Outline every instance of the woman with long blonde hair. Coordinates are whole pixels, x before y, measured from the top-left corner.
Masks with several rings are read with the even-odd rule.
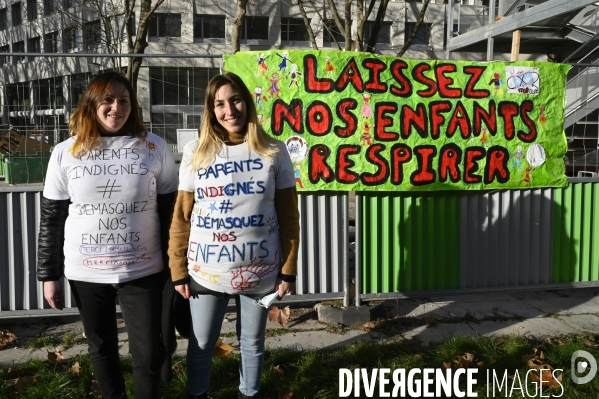
[[[237,332],[241,352],[239,398],[254,398],[258,394],[264,358],[265,329],[268,311],[266,304],[260,300],[268,295],[281,297],[294,289],[299,241],[299,215],[293,168],[284,143],[268,136],[260,126],[249,90],[236,74],[227,73],[214,77],[208,84],[199,138],[185,146],[180,172],[180,183],[170,233],[169,254],[172,280],[178,293],[190,300],[192,323],[187,357],[188,391],[190,398],[207,398],[213,351],[218,338],[229,299],[234,297],[237,307]]]

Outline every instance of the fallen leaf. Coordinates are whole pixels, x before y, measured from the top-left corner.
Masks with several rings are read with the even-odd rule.
[[[15,379],[5,380],[5,386],[8,387],[12,387],[16,385],[19,379],[20,378],[13,378]]]
[[[452,364],[449,362],[443,362],[443,367],[444,369],[448,369],[452,368]]]
[[[463,368],[469,368],[472,364],[474,361],[474,355],[470,353],[466,353],[463,355],[454,357],[454,362],[458,365]]]
[[[81,376],[82,372],[81,366],[80,366],[79,362],[76,362],[67,372],[67,373],[75,375],[78,377]]]
[[[375,328],[375,323],[371,321],[370,322],[366,322],[363,326],[367,331]]]
[[[100,388],[98,383],[97,380],[92,380],[91,383],[91,388],[90,395],[97,397],[101,397],[102,396]]]
[[[276,306],[272,306],[269,310],[269,314],[268,317],[269,321],[278,321],[280,325],[284,328],[286,328],[287,324],[290,314],[290,310],[289,306],[285,307],[284,309],[280,309]]]
[[[273,367],[273,370],[278,373],[278,374],[282,376],[284,375],[284,371],[281,369],[280,365],[277,365]]]
[[[18,377],[18,382],[16,383],[16,387],[17,389],[20,393],[24,393],[27,389],[30,386],[36,382],[36,380],[35,376],[24,376],[19,378]]]
[[[597,347],[599,346],[599,344],[593,342],[589,340],[585,340],[584,342],[585,346],[592,348]]]
[[[51,362],[56,363],[61,361],[64,360],[64,357],[61,352],[59,347],[55,347],[55,352],[48,352],[48,361]]]
[[[235,350],[235,348],[230,345],[225,343],[219,338],[215,346],[215,348],[213,352],[213,356],[218,357],[224,357],[228,356],[232,353],[231,352]]]
[[[537,375],[536,371],[531,373],[533,381],[540,383],[544,386],[554,389],[562,386],[561,381],[562,383],[562,374],[556,375],[558,376],[554,378],[552,370],[548,369],[543,369],[545,370],[540,370],[541,376]]]
[[[438,321],[434,316],[430,315],[424,318],[425,325],[426,324],[428,327],[432,327],[438,324]]]
[[[16,338],[16,336],[7,330],[2,330],[4,331],[0,331],[0,350],[3,349],[12,343]]]

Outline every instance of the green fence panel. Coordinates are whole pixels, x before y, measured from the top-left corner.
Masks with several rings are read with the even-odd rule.
[[[362,275],[362,293],[378,293],[401,292],[459,288],[460,274],[460,194],[455,192],[416,193],[361,192],[361,224],[360,228]]]
[[[575,182],[564,188],[554,189],[554,236],[553,259],[553,283],[599,281],[599,182]]]
[[[5,178],[5,183],[14,184],[42,183],[44,180],[50,156],[50,154],[39,155],[38,153],[34,155],[22,156],[17,156],[13,155],[9,156],[4,155],[0,155],[0,162],[2,165],[0,169]]]

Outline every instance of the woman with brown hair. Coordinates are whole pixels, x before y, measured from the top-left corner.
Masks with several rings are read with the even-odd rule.
[[[70,138],[54,147],[49,163],[42,200],[38,252],[37,279],[44,282],[44,296],[52,308],[61,309],[65,306],[60,278],[64,275],[68,280],[81,315],[95,376],[104,398],[126,398],[125,385],[120,365],[115,304],[117,296],[125,319],[134,374],[134,398],[157,398],[160,378],[160,323],[162,290],[161,271],[165,265],[168,226],[178,179],[172,155],[164,140],[146,130],[138,112],[139,107],[134,89],[126,78],[115,72],[107,72],[93,79],[70,120]]]
[[[254,398],[258,394],[264,358],[264,344],[268,305],[260,300],[269,294],[280,297],[292,291],[295,281],[299,240],[299,215],[293,167],[284,143],[268,136],[259,124],[250,92],[238,75],[226,73],[215,77],[208,84],[199,138],[186,145],[180,169],[180,183],[170,233],[169,254],[172,280],[176,290],[190,301],[192,324],[187,357],[188,391],[190,398],[207,398],[213,351],[218,338],[229,299],[235,298],[237,310],[237,334],[240,344],[241,361],[239,366],[240,380],[238,398]]]

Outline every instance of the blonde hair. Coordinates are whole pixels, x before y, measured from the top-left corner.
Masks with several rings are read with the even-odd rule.
[[[279,150],[275,140],[266,134],[258,122],[257,113],[254,106],[250,92],[239,76],[233,73],[225,73],[216,76],[211,79],[207,87],[204,106],[204,111],[200,128],[199,143],[192,157],[191,165],[194,170],[206,168],[212,164],[221,148],[228,139],[228,133],[219,123],[214,112],[216,95],[221,86],[230,85],[241,93],[247,112],[247,117],[245,129],[245,137],[250,150],[272,160]]]
[[[123,76],[117,72],[108,72],[99,75],[92,80],[80,101],[76,109],[71,116],[69,123],[70,136],[75,136],[75,141],[70,150],[75,158],[84,153],[101,145],[101,126],[97,116],[97,108],[111,89],[114,84],[119,83],[125,86],[128,91],[130,96],[131,110],[128,119],[121,130],[121,132],[140,139],[140,141],[144,141],[146,129],[138,112],[139,106],[135,92],[130,82]]]

